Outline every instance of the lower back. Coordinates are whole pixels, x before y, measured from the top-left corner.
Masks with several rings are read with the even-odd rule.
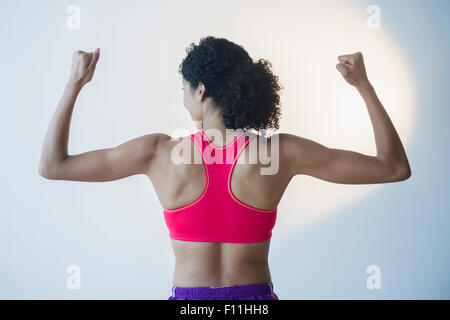
[[[251,284],[271,282],[271,278],[268,263],[268,253],[270,244],[270,240],[264,242],[250,243],[231,243],[209,242],[191,242],[175,240],[172,239],[172,246],[174,250],[176,261],[173,285],[181,287],[214,286],[213,287]]]

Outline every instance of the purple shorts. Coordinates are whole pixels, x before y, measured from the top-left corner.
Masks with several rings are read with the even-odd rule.
[[[268,283],[219,287],[180,287],[172,286],[172,294],[168,300],[279,300],[278,296],[274,293],[272,281]]]

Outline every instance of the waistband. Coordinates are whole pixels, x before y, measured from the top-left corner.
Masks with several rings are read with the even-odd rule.
[[[272,281],[267,283],[257,284],[242,285],[219,287],[182,287],[172,286],[172,296],[206,297],[204,296],[212,297],[235,296],[265,295],[272,294],[273,292],[273,285]]]

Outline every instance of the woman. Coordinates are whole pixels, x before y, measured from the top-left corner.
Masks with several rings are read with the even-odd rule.
[[[277,129],[280,115],[278,78],[272,74],[269,61],[261,59],[255,63],[241,46],[222,38],[204,37],[198,45],[191,44],[186,57],[180,65],[184,89],[184,104],[200,132],[174,140],[167,134],[154,133],[133,139],[118,146],[74,155],[67,155],[70,121],[76,98],[83,86],[92,79],[99,56],[99,49],[90,53],[79,51],[74,53],[70,78],[47,131],[42,152],[39,172],[46,179],[84,181],[111,181],[138,174],[146,174],[152,183],[163,208],[176,260],[171,299],[279,299],[274,291],[268,264],[268,254],[272,229],[275,223],[277,207],[288,184],[294,175],[305,174],[330,182],[345,184],[369,184],[401,181],[410,178],[411,172],[401,140],[367,77],[361,52],[338,57],[337,69],[348,83],[356,88],[365,102],[373,127],[377,150],[377,156],[370,156],[347,150],[328,148],[318,143],[292,134],[280,133],[266,138],[249,130]],[[189,165],[174,161],[173,149],[181,144],[187,146]],[[263,174],[261,169],[268,168],[261,154],[270,149],[270,158],[278,158],[278,163],[270,173]],[[201,162],[194,163],[201,154]]]

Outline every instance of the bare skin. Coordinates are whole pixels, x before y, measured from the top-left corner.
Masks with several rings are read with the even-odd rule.
[[[411,171],[402,143],[389,117],[378,98],[366,75],[362,53],[338,56],[339,63],[336,67],[348,83],[355,87],[365,102],[373,127],[377,150],[376,157],[348,150],[328,148],[311,140],[287,133],[277,133],[279,141],[278,153],[280,162],[278,173],[271,175],[261,175],[259,169],[263,167],[257,155],[258,163],[237,163],[232,175],[231,184],[232,192],[240,201],[261,209],[272,209],[277,207],[291,179],[300,174],[309,175],[329,182],[345,184],[371,184],[403,181],[410,177]],[[43,145],[39,168],[40,175],[48,179],[96,182],[111,181],[138,174],[145,174],[153,185],[162,206],[167,209],[176,208],[194,201],[203,191],[206,181],[203,164],[175,164],[171,159],[171,149],[185,137],[175,140],[163,133],[152,133],[133,139],[115,147],[91,151],[75,155],[67,155],[71,115],[79,92],[92,78],[99,58],[99,53],[77,51],[73,57],[71,74],[47,131]],[[182,287],[209,286],[213,287],[271,282],[268,258],[270,242],[247,243],[191,242],[171,239],[176,261],[173,284]],[[203,96],[205,88],[201,82],[197,88],[192,88],[183,80],[184,90],[184,105],[199,129],[207,133],[210,128],[218,129],[223,133],[224,141],[212,141],[217,147],[227,144],[235,138],[225,132],[226,128],[219,117],[220,108],[214,106],[211,98]],[[269,149],[275,135],[269,138],[259,136],[250,143]],[[251,149],[248,145],[240,157],[248,156]],[[191,142],[191,154],[198,151]]]

